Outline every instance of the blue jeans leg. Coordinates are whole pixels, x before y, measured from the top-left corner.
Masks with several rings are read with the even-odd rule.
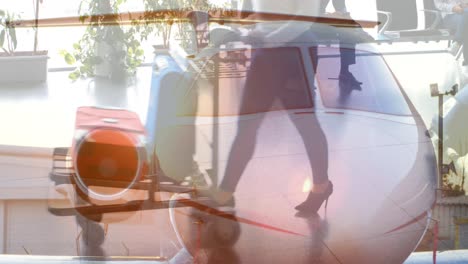
[[[464,59],[468,61],[468,8],[465,8],[463,14],[451,14],[447,15],[444,19],[444,23],[447,28],[454,32],[454,39],[463,45],[463,51]]]
[[[463,37],[464,25],[464,16],[460,14],[448,14],[444,19],[444,25],[450,30],[454,33],[454,39],[459,42],[462,42]]]

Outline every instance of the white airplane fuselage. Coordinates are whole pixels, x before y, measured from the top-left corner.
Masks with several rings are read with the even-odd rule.
[[[317,75],[314,79],[310,50],[311,43],[298,41],[276,42],[267,40],[260,45],[251,45],[252,49],[271,48],[295,48],[300,50],[310,94],[315,94],[313,107],[286,109],[238,115],[206,115],[166,116],[166,121],[158,124],[156,152],[161,161],[161,167],[168,176],[183,177],[175,174],[184,171],[182,162],[184,154],[193,154],[193,161],[203,171],[210,171],[216,185],[223,180],[228,162],[236,162],[240,157],[231,157],[233,145],[248,149],[254,144],[254,151],[247,164],[235,165],[245,167],[235,192],[236,203],[235,208],[241,231],[239,239],[232,248],[214,247],[207,249],[197,249],[196,242],[200,235],[188,208],[174,209],[172,213],[180,240],[193,255],[203,254],[209,256],[220,254],[228,256],[222,260],[235,260],[244,263],[309,263],[320,260],[324,263],[402,263],[415,248],[426,230],[435,198],[437,167],[434,151],[423,121],[380,55],[373,53],[358,53],[358,62],[367,55],[376,57],[378,62],[368,62],[371,68],[376,64],[384,75],[380,82],[393,83],[397,90],[391,93],[393,97],[383,98],[375,82],[375,92],[358,98],[354,107],[330,107],[330,102],[325,102],[337,72],[336,68],[326,68],[320,75],[320,63],[326,64],[327,52],[325,47],[323,63],[319,61]],[[301,134],[318,123],[325,136],[328,155],[328,177],[335,187],[327,209],[322,206],[317,215],[299,218],[294,207],[304,201],[313,184],[312,168]],[[399,102],[402,111],[383,108],[375,111],[362,110],[369,105],[381,106],[385,99]],[[197,95],[199,109],[204,107],[202,97],[207,95],[200,88]],[[186,96],[189,92],[180,92],[175,80],[172,93]],[[363,71],[360,76],[372,80],[373,71]],[[364,86],[361,92],[365,93],[371,86]],[[174,106],[182,97],[175,97]],[[352,95],[359,95],[359,91],[352,91]],[[259,76],[256,78],[267,78],[271,76]],[[225,51],[214,51],[212,55]],[[243,134],[238,132],[254,130]]]

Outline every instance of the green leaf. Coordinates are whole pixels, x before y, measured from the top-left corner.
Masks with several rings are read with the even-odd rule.
[[[66,54],[65,54],[64,58],[67,64],[72,65],[76,63],[76,61],[74,57],[69,53],[68,53]]]
[[[78,79],[79,78],[81,74],[80,74],[79,70],[75,70],[75,71],[69,74],[69,78],[74,81]]]
[[[81,46],[77,43],[74,43],[73,46],[73,48],[77,50],[81,50]]]
[[[82,65],[79,69],[80,73],[84,75],[88,75],[94,71],[94,67],[88,64],[84,65]]]
[[[66,50],[62,49],[60,50],[58,51],[60,52],[58,52],[60,56],[65,57],[66,53],[67,55],[68,53]]]
[[[118,7],[125,1],[121,0],[117,0],[116,3],[116,7]]]
[[[0,34],[0,47],[2,47],[4,43],[5,37],[5,30],[2,30]]]
[[[0,10],[0,16],[3,16],[1,17],[5,16],[5,11],[4,10]]]
[[[141,49],[137,49],[136,55],[138,56],[142,56],[144,53],[145,52]]]
[[[84,21],[90,16],[87,14],[85,14],[79,17],[79,21],[82,23],[86,22]]]

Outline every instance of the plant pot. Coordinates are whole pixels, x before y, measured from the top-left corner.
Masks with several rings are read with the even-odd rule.
[[[43,82],[47,80],[47,64],[48,60],[47,51],[40,51],[35,53],[33,52],[15,52],[13,56],[5,53],[0,53],[0,83],[29,82]]]
[[[99,77],[101,77],[110,78],[111,74],[111,64],[104,60],[104,59],[112,50],[111,46],[104,42],[97,42],[96,47],[96,52],[97,56],[101,58],[102,62],[96,65],[95,68],[95,75]]]
[[[100,63],[95,66],[95,75],[98,77],[102,77],[107,78],[114,82],[120,83],[122,82],[126,82],[128,73],[122,64],[122,58],[118,57],[111,58],[116,54],[125,52],[124,44],[116,42],[113,47],[104,42],[98,42],[97,47],[96,54],[104,60]]]

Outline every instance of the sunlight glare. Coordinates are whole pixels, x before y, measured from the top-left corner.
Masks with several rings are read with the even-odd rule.
[[[312,187],[312,183],[310,178],[306,178],[303,185],[302,190],[303,193],[306,193],[311,191]]]

